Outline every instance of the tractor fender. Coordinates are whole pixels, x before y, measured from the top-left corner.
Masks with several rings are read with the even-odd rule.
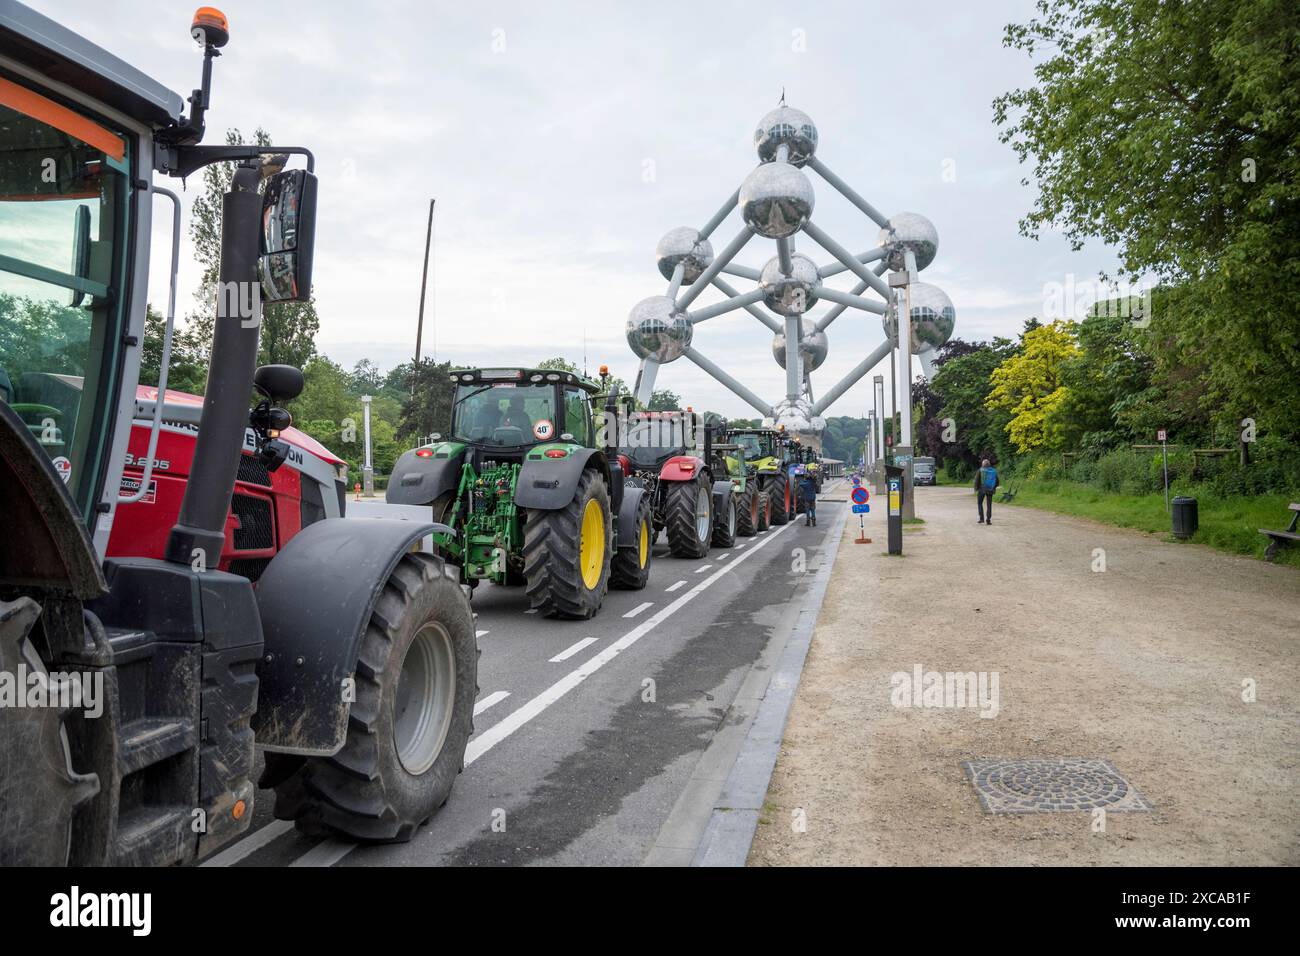
[[[635,523],[639,504],[647,489],[643,487],[629,485],[624,488],[623,498],[617,518],[617,545],[619,549],[634,548],[637,540]]]
[[[264,638],[263,656],[256,669],[260,685],[257,711],[252,723],[258,743],[272,752],[308,755],[332,755],[345,743],[351,698],[344,683],[356,670],[363,635],[384,586],[400,559],[419,539],[431,533],[453,533],[446,525],[389,518],[364,519],[326,518],[301,529],[272,560],[258,582],[256,594]]]
[[[584,469],[592,468],[600,472],[608,486],[610,479],[609,469],[604,455],[597,449],[581,448],[560,459],[525,459],[518,476],[515,492],[515,504],[520,507],[542,510],[558,510],[571,502]]]
[[[712,482],[712,497],[714,505],[714,511],[715,515],[723,513],[733,493],[733,487],[729,478],[724,480],[716,480]]]
[[[463,446],[458,450],[447,452],[444,457],[436,457],[444,452],[437,448],[434,457],[418,457],[414,448],[402,454],[395,464],[385,495],[385,501],[394,504],[429,505],[448,492],[454,493],[458,488],[464,459]]]
[[[668,459],[662,467],[659,476],[660,480],[677,481],[693,481],[706,471],[703,461],[698,457],[686,455],[677,455]],[[690,465],[689,471],[685,466]]]

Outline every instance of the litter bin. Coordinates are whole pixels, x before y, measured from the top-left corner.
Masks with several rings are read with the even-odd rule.
[[[1171,503],[1172,534],[1179,540],[1187,540],[1198,530],[1198,504],[1196,498],[1185,496],[1175,496]]]

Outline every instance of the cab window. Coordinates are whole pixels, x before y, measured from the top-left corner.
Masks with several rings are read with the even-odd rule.
[[[586,393],[580,389],[567,387],[564,389],[565,411],[565,431],[573,435],[576,443],[589,447],[593,445],[591,430],[591,414]]]
[[[112,425],[125,309],[125,277],[129,156],[127,140],[91,117],[0,76],[0,399],[11,408],[48,456],[84,515],[92,515]]]

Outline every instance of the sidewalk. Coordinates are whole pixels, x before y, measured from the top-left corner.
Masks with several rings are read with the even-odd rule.
[[[859,522],[849,519],[826,595],[749,860],[751,865],[1052,864],[1213,865],[1300,864],[1300,572],[1051,513],[998,504],[993,526],[977,524],[974,497],[966,488],[918,488],[917,513],[927,523],[906,528],[903,557],[886,557],[883,508],[867,516],[872,545],[855,545]],[[1110,763],[1077,768],[1064,779],[1087,795],[1116,794],[1099,775],[1112,768],[1135,790],[1101,816],[1090,811],[986,814],[962,762],[997,758],[1018,760],[1084,758]],[[982,718],[978,707],[911,707],[892,704],[918,664],[923,672],[986,672],[990,699],[997,672],[997,716]],[[1243,702],[1245,681],[1254,681],[1255,702]],[[1071,799],[1049,790],[1041,799]]]

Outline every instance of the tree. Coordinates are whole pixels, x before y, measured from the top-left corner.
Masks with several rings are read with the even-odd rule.
[[[1018,452],[1024,452],[1039,448],[1060,448],[1067,436],[1060,423],[1059,412],[1070,393],[1062,381],[1062,366],[1079,354],[1073,323],[1058,320],[1025,333],[1019,351],[1006,359],[991,372],[989,380],[992,387],[985,402],[986,407],[1011,414],[1005,430]]]
[[[183,326],[173,329],[173,338],[168,370],[168,389],[195,394],[203,394],[206,386],[207,363],[196,354],[192,340],[186,335]],[[158,385],[165,328],[165,317],[153,309],[152,305],[146,305],[145,331],[139,378],[140,385]]]
[[[937,371],[931,386],[944,400],[938,417],[953,419],[959,458],[969,466],[985,456],[1000,460],[1011,457],[1012,451],[1004,429],[1010,415],[1003,411],[987,407],[986,403],[991,387],[989,379],[992,371],[1017,350],[1014,342],[1000,336],[991,343],[978,343],[969,350],[946,360]]]
[[[1126,276],[1154,273],[1172,288],[1164,308],[1152,316],[1152,329],[1171,368],[1183,362],[1205,369],[1193,401],[1219,422],[1233,423],[1245,415],[1292,441],[1300,436],[1300,389],[1279,386],[1300,380],[1300,59],[1297,53],[1300,6],[1286,0],[1200,0],[1172,4],[1159,0],[1040,0],[1038,18],[1007,26],[1004,45],[1047,56],[1035,66],[1036,86],[1010,92],[994,100],[995,119],[1022,162],[1032,162],[1038,189],[1036,204],[1020,224],[1026,236],[1046,227],[1061,229],[1077,246],[1095,236],[1118,249]]]
[[[427,357],[417,361],[401,365],[404,394],[397,433],[405,440],[415,440],[433,433],[445,433],[451,423],[453,395],[455,387],[450,378],[451,362],[437,363]]]
[[[651,411],[681,411],[681,400],[678,394],[668,389],[655,389],[652,393],[647,408]]]

